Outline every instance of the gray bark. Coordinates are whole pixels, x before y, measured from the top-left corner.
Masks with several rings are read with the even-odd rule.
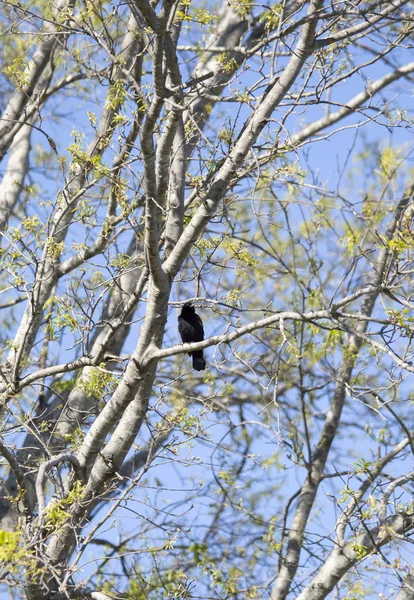
[[[297,596],[297,600],[323,600],[333,589],[347,572],[362,559],[355,547],[364,547],[365,556],[377,551],[384,545],[388,543],[394,539],[396,535],[402,535],[411,530],[414,524],[412,515],[401,515],[393,515],[385,522],[373,530],[367,531],[357,536],[351,541],[334,549],[322,566],[316,576],[307,588]]]
[[[47,22],[44,29],[43,39],[38,46],[26,71],[23,85],[17,87],[0,118],[0,162],[3,158],[13,141],[14,137],[24,124],[24,112],[31,107],[32,102],[36,103],[38,99],[44,92],[45,74],[47,69],[50,65],[53,54],[58,45],[68,39],[69,33],[58,32],[59,28],[55,23]],[[75,4],[75,0],[58,0],[55,5],[56,9],[56,16],[59,20],[60,13],[65,13],[72,10]]]
[[[396,597],[396,600],[414,600],[414,568],[411,567],[405,578],[401,588]]]
[[[14,209],[21,195],[22,189],[29,165],[29,153],[31,148],[30,143],[32,119],[28,124],[23,126],[15,137],[11,145],[6,167],[5,172],[0,183],[0,232],[4,232],[7,226],[10,214]]]

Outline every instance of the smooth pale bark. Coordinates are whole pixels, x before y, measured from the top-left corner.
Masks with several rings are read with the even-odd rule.
[[[0,161],[3,159],[13,141],[14,137],[23,125],[25,112],[32,103],[36,103],[45,90],[46,81],[49,76],[46,71],[51,65],[54,53],[57,47],[68,39],[70,31],[62,31],[61,26],[49,20],[45,21],[40,42],[24,74],[24,84],[16,88],[0,118]],[[61,15],[65,15],[62,24],[67,20],[67,16],[74,8],[75,0],[57,0],[54,6],[56,18],[59,19]]]
[[[10,214],[14,209],[21,195],[22,189],[29,165],[29,155],[31,148],[30,140],[32,130],[31,125],[35,119],[32,117],[27,124],[23,125],[20,130],[16,135],[11,145],[4,174],[0,183],[0,233],[4,232],[5,228],[7,227]]]
[[[361,556],[356,549],[364,547],[364,556],[368,555],[395,539],[396,535],[403,535],[412,529],[414,525],[414,520],[412,516],[408,515],[394,515],[388,519],[382,524],[376,528],[365,532],[357,536],[351,541],[346,544],[336,547],[334,550],[324,562],[318,573],[309,585],[297,596],[296,600],[323,600],[333,589],[340,581],[343,576],[354,566],[361,561]],[[406,600],[403,596],[400,600]]]
[[[75,387],[68,397],[58,397],[47,407],[41,403],[37,411],[37,418],[53,424],[57,438],[52,440],[47,433],[33,435],[29,432],[17,458],[28,467],[32,468],[38,458],[43,452],[43,446],[39,444],[39,437],[52,447],[61,447],[63,436],[68,435],[81,424],[86,417],[95,411],[96,400],[87,395],[81,385]],[[97,330],[90,351],[93,356],[102,356],[110,343],[112,352],[120,352],[130,327],[123,324],[132,314],[143,288],[142,269],[128,271],[115,286],[114,292],[103,311],[102,318],[107,324]],[[56,282],[66,271],[59,271],[60,265],[48,258],[46,253],[43,271],[34,287],[35,304],[29,301],[14,343],[30,347],[36,335],[43,316],[44,304],[49,297]],[[86,170],[81,168],[73,176],[68,188],[68,193],[75,196],[75,200],[64,205],[55,216],[56,229],[55,241],[64,241],[73,216],[73,211],[80,196],[77,192],[85,182]],[[139,36],[136,36],[137,26],[135,19],[131,16],[121,48],[120,55],[128,67],[134,59],[140,44]],[[111,129],[111,123],[115,113],[114,109],[107,108],[104,112],[95,137],[89,146],[88,152],[91,156],[104,150],[98,150],[100,141]],[[1,497],[0,502],[0,523],[2,529],[11,530],[15,527],[17,520],[17,512],[8,499]],[[13,497],[17,491],[15,477],[12,471],[6,483]],[[135,235],[130,244],[129,253],[136,252]],[[12,147],[9,161],[14,157],[13,150],[21,134],[19,132]],[[92,367],[86,367],[81,379],[88,378]],[[18,346],[9,355],[10,363],[17,354]],[[33,473],[28,480],[29,491],[33,489]],[[128,139],[129,146],[122,157],[124,161],[133,139]],[[24,148],[16,146],[20,151],[29,150],[29,141]],[[137,132],[134,124],[131,129],[134,138]],[[17,154],[15,160],[24,158],[23,154]],[[115,76],[123,77],[120,68]],[[30,132],[30,128],[24,127],[21,131]],[[122,316],[120,324],[115,322]],[[32,458],[28,462],[28,454]],[[113,328],[115,323],[116,335]]]
[[[30,301],[27,305],[8,357],[8,362],[12,370],[12,381],[18,379],[21,363],[29,349],[33,346],[43,318],[45,302],[50,298],[60,275],[58,270],[59,258],[49,251],[46,243],[39,269],[36,274]],[[54,244],[60,244],[64,242],[73,219],[75,209],[82,195],[87,176],[93,168],[91,161],[89,164],[75,166],[67,188],[63,191],[48,234]],[[113,119],[117,111],[111,102],[107,101],[94,138],[90,143],[86,151],[86,155],[92,158],[101,156],[109,142],[108,136],[112,135],[114,128]],[[134,20],[124,36],[122,52],[124,53],[123,59],[128,66],[135,58],[137,38],[135,34],[135,22]],[[123,77],[123,71],[118,68],[115,79]]]
[[[395,600],[414,600],[414,567],[411,567],[405,578],[401,588],[397,595]]]
[[[414,62],[410,62],[405,65],[387,74],[375,81],[371,82],[364,91],[359,93],[345,103],[343,107],[336,111],[328,113],[325,117],[314,121],[299,132],[291,137],[290,142],[292,148],[296,148],[305,142],[309,142],[318,133],[341,121],[346,117],[354,114],[378,93],[392,83],[414,72]]]

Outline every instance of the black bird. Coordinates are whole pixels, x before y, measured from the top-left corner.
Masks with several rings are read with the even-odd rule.
[[[185,303],[178,318],[178,329],[183,343],[190,343],[204,340],[204,330],[202,321],[199,315],[196,313],[194,308],[191,303]],[[198,371],[205,370],[206,364],[202,350],[187,353],[192,356],[193,368]]]

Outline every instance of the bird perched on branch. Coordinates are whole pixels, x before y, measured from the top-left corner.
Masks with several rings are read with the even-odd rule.
[[[190,343],[204,340],[204,330],[202,321],[199,315],[196,313],[194,308],[191,303],[185,303],[178,318],[178,329],[183,343]],[[192,356],[193,368],[197,371],[205,370],[206,364],[202,350],[187,353]]]

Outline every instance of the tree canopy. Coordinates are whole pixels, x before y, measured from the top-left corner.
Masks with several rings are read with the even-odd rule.
[[[413,213],[413,4],[407,0],[283,0],[270,5],[234,0],[219,3],[195,0],[66,0],[19,2],[0,2],[2,49],[0,76],[0,282],[1,354],[0,359],[1,455],[0,552],[2,595],[26,600],[119,599],[321,600],[325,598],[414,600],[412,557],[414,452],[410,379],[414,370]],[[185,302],[191,302],[204,322],[205,340],[182,345],[176,321]],[[203,350],[207,369],[194,372],[188,352]]]

